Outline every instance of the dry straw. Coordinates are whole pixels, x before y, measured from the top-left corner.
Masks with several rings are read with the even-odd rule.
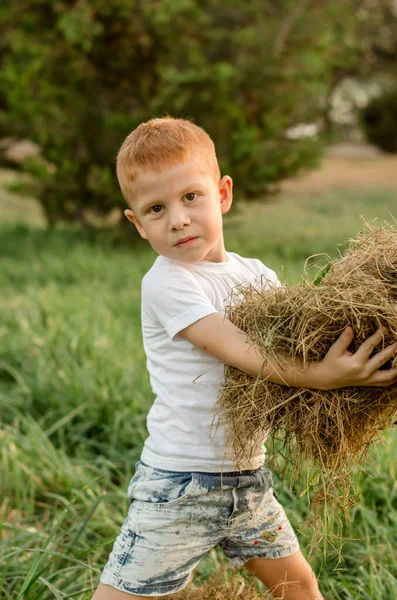
[[[330,263],[328,273],[318,271],[312,282],[307,278],[295,285],[263,291],[252,286],[237,288],[227,317],[248,334],[250,342],[261,350],[265,362],[274,365],[281,374],[285,364],[284,355],[302,360],[305,367],[310,361],[320,361],[348,324],[354,329],[354,340],[349,349],[353,352],[382,325],[385,331],[383,342],[376,352],[397,340],[397,230],[388,224],[375,230],[365,223],[365,229],[350,245],[344,256]],[[246,374],[228,365],[225,369],[225,384],[218,401],[216,411],[227,431],[239,465],[249,453],[253,443],[263,438],[263,431],[270,431],[269,446],[274,457],[276,440],[280,440],[276,448],[293,467],[292,476],[296,479],[303,477],[303,472],[317,475],[317,499],[347,501],[351,495],[351,467],[364,459],[371,443],[379,437],[379,433],[394,422],[397,408],[397,387],[354,387],[323,391],[282,386]],[[397,357],[385,366],[397,365]]]
[[[254,586],[240,577],[233,576],[226,578],[224,571],[216,574],[208,581],[204,584],[197,587],[192,585],[175,595],[170,597],[170,600],[205,600],[265,600],[267,597],[270,600],[270,594],[265,592],[258,592]],[[282,584],[280,584],[280,589],[282,589]]]

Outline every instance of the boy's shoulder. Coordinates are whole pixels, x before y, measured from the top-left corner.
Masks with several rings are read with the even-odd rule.
[[[142,297],[153,298],[171,292],[173,293],[178,292],[179,287],[190,287],[194,279],[191,272],[182,265],[159,255],[152,265],[144,275],[141,284],[141,293]]]
[[[260,259],[256,258],[243,257],[236,253],[232,253],[235,259],[239,262],[249,268],[254,274],[262,277],[266,280],[275,285],[280,285],[277,275],[275,271],[265,265]]]
[[[187,271],[182,264],[179,264],[166,258],[159,254],[152,265],[144,275],[142,279],[142,283],[143,285],[148,281],[154,280],[171,271],[177,273],[183,273]]]
[[[247,257],[241,256],[241,255],[234,252],[229,252],[229,255],[232,255],[235,260],[242,265],[245,265],[250,267],[254,270],[260,270],[267,267],[257,258]]]

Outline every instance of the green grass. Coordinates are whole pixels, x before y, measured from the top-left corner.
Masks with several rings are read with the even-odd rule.
[[[126,489],[146,435],[145,417],[153,399],[146,370],[140,330],[140,280],[156,256],[146,245],[121,242],[112,235],[87,233],[71,229],[45,230],[36,208],[4,193],[0,198],[0,212],[5,205],[7,216],[0,230],[1,265],[0,334],[0,411],[4,418],[1,436],[0,526],[2,531],[0,579],[0,598],[15,600],[89,599],[127,509]],[[359,213],[369,220],[390,218],[395,201],[390,192],[374,191],[355,193],[339,190],[320,195],[276,198],[264,205],[252,204],[236,209],[225,220],[226,248],[244,255],[258,257],[292,283],[300,277],[306,257],[323,251],[337,256],[337,247],[360,230]],[[341,563],[330,538],[326,550],[320,542],[311,559],[320,576],[324,597],[339,600],[361,599],[394,600],[397,587],[397,561],[395,551],[397,539],[396,439],[388,432],[382,444],[373,449],[373,463],[368,463],[358,482],[361,492],[341,553]],[[288,475],[282,480],[276,476],[278,492],[295,526],[302,529],[302,547],[307,553],[310,543],[310,531],[304,524],[308,514],[307,497],[299,497],[299,485],[289,488]],[[224,562],[219,552],[212,552],[201,562],[195,578],[203,581]]]

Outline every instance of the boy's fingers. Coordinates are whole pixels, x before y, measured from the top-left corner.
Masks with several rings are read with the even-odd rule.
[[[372,353],[375,347],[383,340],[384,336],[384,332],[382,328],[380,328],[372,335],[363,342],[358,349],[355,354],[357,358],[364,360],[368,359]]]
[[[381,387],[386,387],[397,383],[397,368],[393,368],[393,369],[381,371],[377,371],[371,378],[370,382],[368,384],[369,386],[374,387],[378,386]]]
[[[379,352],[368,361],[368,363],[372,371],[375,372],[396,354],[397,348],[397,341],[391,345]]]
[[[339,337],[330,348],[328,352],[328,355],[342,356],[346,351],[351,343],[354,336],[353,329],[350,327],[346,327],[345,329]]]

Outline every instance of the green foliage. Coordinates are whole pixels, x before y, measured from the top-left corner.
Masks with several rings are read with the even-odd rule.
[[[397,88],[386,92],[381,95],[374,98],[361,110],[361,119],[365,133],[369,141],[380,147],[384,151],[390,153],[397,153]]]
[[[85,219],[87,211],[105,213],[123,203],[114,172],[115,155],[124,137],[143,120],[166,114],[190,118],[210,132],[216,143],[222,170],[233,175],[238,196],[252,197],[266,191],[271,184],[315,162],[321,147],[319,140],[290,140],[284,134],[289,127],[302,121],[322,119],[326,111],[326,99],[334,79],[334,72],[354,65],[355,50],[350,50],[353,25],[351,9],[342,3],[324,1],[320,9],[311,3],[288,0],[277,3],[260,0],[225,2],[221,0],[119,0],[112,2],[89,0],[71,3],[52,0],[24,0],[1,7],[3,37],[0,52],[0,134],[31,138],[42,147],[45,162],[32,159],[23,167],[38,179],[33,193],[39,197],[49,221]]]

